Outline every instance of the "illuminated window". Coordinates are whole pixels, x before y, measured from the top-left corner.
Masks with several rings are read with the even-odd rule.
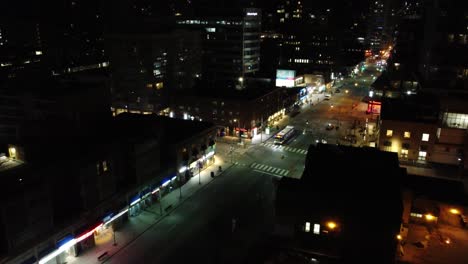
[[[306,222],[305,225],[305,232],[310,232],[310,222]]]
[[[100,165],[99,161],[96,165],[97,173],[97,175],[100,175]]]
[[[388,137],[392,137],[393,134],[393,130],[387,130],[386,133],[387,138]]]
[[[103,161],[102,164],[103,170],[104,172],[108,171],[107,161]]]
[[[422,136],[422,141],[427,141],[425,142],[429,141],[429,134],[423,133]]]
[[[423,161],[425,161],[426,160],[427,152],[425,151],[419,151],[418,160]]]
[[[320,234],[320,224],[314,224],[313,233],[316,234]]]
[[[424,216],[422,214],[416,213],[410,213],[410,216],[413,217],[421,218]]]
[[[404,133],[404,138],[410,138],[411,134],[410,132],[406,131]]]
[[[384,141],[383,144],[383,150],[386,151],[391,151],[392,142],[390,141]]]
[[[404,159],[408,158],[408,149],[402,149],[401,152],[401,158],[406,158]]]

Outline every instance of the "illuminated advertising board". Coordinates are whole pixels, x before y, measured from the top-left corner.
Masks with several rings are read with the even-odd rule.
[[[290,70],[278,69],[276,73],[276,87],[294,87],[295,85],[295,76],[296,72],[294,70]]]

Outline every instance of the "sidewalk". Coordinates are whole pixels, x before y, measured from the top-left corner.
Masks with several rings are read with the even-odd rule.
[[[103,262],[98,260],[98,257],[106,252],[109,257],[114,255],[131,243],[149,229],[165,218],[169,214],[177,208],[193,195],[205,187],[233,165],[226,162],[219,155],[215,155],[215,163],[201,172],[200,177],[201,184],[199,184],[199,177],[198,173],[191,178],[187,183],[182,186],[182,198],[180,198],[180,192],[179,188],[174,189],[161,199],[161,206],[158,201],[147,208],[142,210],[137,216],[129,217],[127,221],[115,232],[115,240],[116,244],[114,246],[114,235],[111,228],[110,228],[96,240],[96,246],[83,252],[77,257],[68,257],[65,263],[84,263],[89,264]],[[210,174],[212,171],[216,173],[213,179]],[[218,166],[222,166],[222,172],[218,171]],[[162,207],[162,216],[161,212]]]

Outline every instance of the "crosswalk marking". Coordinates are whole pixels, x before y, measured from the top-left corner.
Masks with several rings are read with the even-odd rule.
[[[262,142],[261,145],[272,148],[278,150],[287,150],[285,151],[301,154],[306,155],[308,151],[303,149],[286,146],[271,144],[273,143],[268,143]]]
[[[256,171],[260,172],[264,172],[272,175],[279,176],[285,176],[289,174],[289,170],[278,168],[270,166],[263,164],[253,163],[249,166],[252,168]]]

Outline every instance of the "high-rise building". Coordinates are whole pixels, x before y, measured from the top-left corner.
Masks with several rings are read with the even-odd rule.
[[[467,22],[461,2],[456,0],[446,1],[428,0],[415,5],[402,5],[398,12],[398,22],[395,28],[395,46],[388,62],[388,71],[392,79],[399,75],[414,75],[422,85],[424,89],[434,88],[445,91],[451,89],[466,89],[468,77],[465,60],[467,52],[468,32],[466,26]]]
[[[104,46],[103,32],[105,27],[102,1],[90,2],[67,0],[58,4],[54,2],[40,3],[31,3],[27,8],[17,3],[13,3],[2,9],[0,24],[0,77],[7,78],[13,78],[28,74],[32,71],[48,75],[59,75],[108,66]]]
[[[259,71],[260,53],[261,9],[255,8],[237,9],[208,9],[193,16],[180,16],[177,20],[177,24],[179,28],[190,29],[200,32],[202,39],[202,44],[203,54],[202,61],[203,69],[202,78],[209,80],[226,80],[235,82],[243,79],[238,79],[253,75]]]
[[[378,54],[381,49],[383,43],[385,22],[385,0],[376,0],[371,2],[369,9],[368,26],[367,38],[366,38],[368,46],[373,53],[374,54]]]
[[[291,68],[302,73],[307,72],[321,73],[330,78],[332,72],[339,72],[346,71],[346,68],[356,64],[364,59],[365,16],[366,12],[365,5],[359,2],[342,3],[337,1],[330,1],[319,3],[279,0],[276,5],[276,10],[267,14],[268,19],[265,20],[266,26],[269,31],[263,32],[263,43],[272,50],[280,50],[272,53],[278,57],[277,63],[270,63],[271,67]],[[270,61],[271,51],[263,55]],[[265,72],[274,72],[274,69],[270,69]]]
[[[108,42],[107,47],[111,63],[110,70],[112,74],[112,89],[114,112],[117,114],[121,112],[157,113],[168,106],[168,96],[192,87],[195,80],[201,76],[201,42],[199,34],[183,30],[170,31],[126,33],[114,34],[106,36]]]

